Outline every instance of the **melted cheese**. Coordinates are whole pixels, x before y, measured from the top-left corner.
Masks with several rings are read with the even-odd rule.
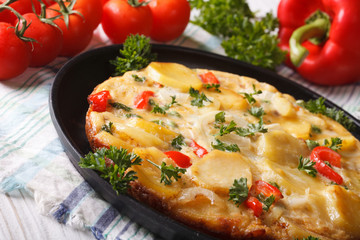
[[[172,140],[182,134],[186,144],[180,151],[190,157],[192,165],[179,181],[166,185],[160,182],[160,170],[145,160],[141,166],[132,167],[137,173],[138,180],[146,189],[162,199],[171,207],[172,214],[201,223],[210,231],[222,232],[219,218],[231,224],[233,237],[261,231],[274,238],[289,239],[305,237],[311,235],[327,239],[360,239],[360,142],[336,122],[323,116],[312,114],[296,105],[295,99],[289,95],[280,93],[272,86],[247,77],[216,71],[212,71],[220,81],[220,91],[203,88],[199,75],[208,71],[203,69],[192,70],[180,64],[166,63],[151,63],[146,69],[127,73],[121,77],[111,78],[98,86],[94,92],[109,90],[112,102],[118,102],[132,108],[131,113],[109,106],[106,112],[90,112],[89,119],[93,138],[107,146],[112,145],[129,149],[144,159],[149,159],[158,164],[162,162],[176,166],[176,164],[162,152],[177,150],[172,145]],[[331,185],[329,180],[318,174],[315,178],[298,169],[299,156],[308,157],[310,152],[304,140],[309,139],[321,142],[332,137],[340,137],[343,141],[343,147],[339,152],[342,156],[342,167],[334,169],[343,177],[347,190],[341,186]],[[253,213],[242,204],[237,206],[229,200],[229,190],[234,180],[242,177],[247,179],[249,188],[258,180],[277,183],[284,197],[259,218],[254,217]],[[220,127],[216,125],[215,115],[223,111],[225,115],[225,125],[235,122],[237,127],[248,128],[250,124],[257,124],[260,120],[247,112],[252,106],[264,108],[263,122],[267,132],[254,134],[245,138],[234,133],[219,135]],[[150,106],[146,109],[135,109],[134,98],[143,91],[154,91],[153,99],[158,106],[163,107],[168,105],[174,96],[177,103],[166,109],[166,114],[153,113]],[[204,101],[202,107],[194,106],[189,91],[190,86],[196,89],[211,101]],[[241,152],[227,152],[214,149],[217,139],[227,145],[236,144]],[[189,144],[193,140],[210,152],[200,159]],[[254,93],[254,87],[263,93],[252,95],[257,102],[250,104],[243,95]],[[113,129],[111,134],[102,130],[102,126],[113,122]],[[145,78],[145,82],[135,82],[132,74]],[[312,125],[321,128],[322,133],[312,133]]]

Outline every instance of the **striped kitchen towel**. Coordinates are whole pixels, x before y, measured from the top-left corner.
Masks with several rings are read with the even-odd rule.
[[[97,194],[79,174],[72,165],[66,155],[50,118],[48,102],[49,92],[55,75],[68,58],[58,58],[50,64],[42,68],[30,68],[22,75],[11,80],[0,83],[0,182],[0,189],[5,193],[18,189],[22,189],[30,193],[34,198],[36,203],[42,214],[49,215],[56,219],[59,223],[91,231],[96,239],[152,239],[156,237],[146,229],[140,226],[121,214]],[[315,86],[303,80],[289,68],[283,66],[278,69],[279,73],[326,97],[354,115],[358,118],[360,117],[360,83],[334,88]],[[189,24],[183,36],[168,44],[205,50],[224,55],[219,39],[210,35],[196,26]],[[95,48],[110,44],[99,27],[89,47]]]

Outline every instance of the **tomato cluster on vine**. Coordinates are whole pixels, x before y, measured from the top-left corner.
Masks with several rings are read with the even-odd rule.
[[[190,5],[187,0],[0,0],[0,81],[13,78],[21,74],[29,67],[40,67],[48,64],[59,56],[72,57],[84,50],[90,42],[94,31],[100,23],[105,33],[113,43],[123,43],[129,34],[140,34],[150,37],[154,40],[164,42],[170,41],[180,36],[188,24],[190,16]]]

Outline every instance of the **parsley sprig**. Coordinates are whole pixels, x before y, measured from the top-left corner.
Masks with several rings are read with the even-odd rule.
[[[211,144],[212,148],[217,149],[222,151],[231,152],[240,152],[240,149],[237,144],[229,144],[231,145],[226,144],[218,139],[215,139],[216,142],[214,143],[213,141]]]
[[[254,84],[252,85],[253,87],[253,91],[255,92],[251,93],[241,92],[238,94],[244,95],[245,99],[247,100],[250,105],[255,103],[256,101],[256,99],[252,96],[257,95],[258,95],[262,93],[262,90],[256,90],[256,88]]]
[[[127,112],[129,112],[133,109],[130,107],[126,106],[126,105],[119,102],[114,102],[110,103],[111,106],[117,109],[121,109]]]
[[[298,101],[297,102],[298,105],[304,108],[313,113],[318,113],[326,116],[338,122],[351,132],[354,128],[355,130],[355,125],[353,121],[349,118],[346,116],[344,112],[335,108],[330,108],[325,106],[325,99],[321,97],[319,98],[314,100],[310,100],[306,102],[302,100]]]
[[[331,138],[330,141],[327,139],[324,140],[324,144],[323,145],[328,147],[333,150],[336,151],[340,150],[342,146],[342,140],[340,138],[336,137],[335,138]],[[314,149],[316,147],[320,146],[320,145],[317,141],[308,139],[306,142],[307,145],[310,150]]]
[[[126,72],[132,70],[139,70],[147,66],[151,62],[156,60],[157,55],[151,52],[150,38],[143,35],[135,34],[137,35],[130,35],[125,41],[123,45],[123,49],[120,50],[120,55],[113,60],[109,62],[115,66],[115,71],[114,76],[122,76]]]
[[[184,136],[181,134],[179,135],[172,140],[171,145],[174,148],[178,150],[181,150],[182,148],[182,146],[186,146],[186,144],[184,140],[185,140]]]
[[[229,192],[229,201],[232,201],[238,206],[246,200],[248,196],[249,192],[249,190],[247,184],[247,178],[240,177],[242,178],[238,179],[234,179],[233,185],[230,187]]]
[[[111,120],[108,124],[104,124],[101,128],[101,130],[105,131],[111,134],[112,135],[113,122],[112,124]]]
[[[191,100],[191,105],[199,107],[199,108],[204,106],[204,101],[207,102],[213,102],[209,99],[208,99],[204,93],[201,93],[197,90],[191,87],[190,86],[189,92],[190,96],[194,99]]]
[[[316,177],[317,173],[317,170],[314,168],[315,162],[311,161],[309,158],[303,158],[303,156],[300,156],[299,161],[298,170],[303,171],[304,171],[308,174],[313,177]]]
[[[120,149],[110,145],[110,149],[102,148],[93,153],[91,152],[87,154],[84,158],[80,158],[79,166],[83,168],[87,168],[95,170],[100,172],[102,178],[109,180],[109,181],[113,188],[117,193],[126,193],[126,192],[130,186],[130,182],[137,179],[136,172],[132,170],[128,170],[131,166],[136,165],[140,165],[142,161],[140,157],[133,153],[128,153],[127,149],[120,148]]]
[[[170,109],[173,105],[177,103],[175,94],[174,96],[170,96],[171,98],[172,99],[170,103],[165,105],[166,106],[161,107],[152,99],[149,100],[149,104],[153,106],[151,113],[159,113],[164,115],[168,112],[165,112]]]
[[[172,178],[176,181],[178,181],[181,177],[180,173],[184,174],[186,171],[186,169],[177,167],[175,167],[172,165],[166,165],[166,163],[164,162],[160,165],[157,164],[148,159],[145,159],[149,162],[159,169],[160,169],[161,173],[161,176],[160,183],[164,182],[165,185],[171,185],[173,181],[171,178]]]

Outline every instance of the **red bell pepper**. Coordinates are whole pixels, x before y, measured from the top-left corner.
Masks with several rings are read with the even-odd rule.
[[[288,58],[287,63],[296,69],[300,75],[314,83],[322,85],[340,85],[355,82],[360,80],[360,46],[359,42],[360,34],[360,0],[281,0],[279,5],[277,14],[280,25],[279,30],[280,48],[289,52],[290,61]],[[317,43],[312,43],[315,37]]]
[[[186,155],[180,152],[176,151],[167,151],[169,152],[165,152],[165,155],[173,160],[179,167],[183,168],[187,168],[191,166],[192,164],[189,157]]]
[[[102,112],[106,111],[107,104],[110,97],[110,95],[109,91],[105,90],[97,93],[93,94],[88,97],[88,101],[90,105],[92,110],[98,112]]]
[[[137,109],[144,109],[148,107],[149,98],[152,96],[154,96],[154,92],[150,91],[143,91],[143,92],[136,96],[134,100],[134,104]]]
[[[283,196],[279,189],[276,187],[264,181],[260,180],[257,180],[254,185],[253,184],[250,191],[253,196],[257,196],[261,193],[266,197],[270,197],[272,194],[275,198],[275,202],[276,202],[282,198],[283,198]]]
[[[194,153],[200,158],[201,158],[209,152],[203,147],[199,145],[196,141],[192,140],[191,144],[189,145],[194,149]]]
[[[251,196],[250,196],[246,199],[245,204],[248,208],[249,208],[253,210],[254,214],[256,217],[260,217],[260,214],[261,216],[263,210],[263,206],[261,202],[256,198]]]
[[[310,155],[310,159],[315,162],[314,168],[321,174],[329,179],[334,182],[340,185],[343,183],[343,179],[341,176],[325,163],[325,161],[329,162],[332,166],[340,167],[340,161],[341,157],[339,154],[327,147],[321,146],[320,146],[313,149]]]
[[[220,82],[215,75],[211,72],[207,72],[205,73],[200,75],[202,82],[206,84],[220,84]]]

